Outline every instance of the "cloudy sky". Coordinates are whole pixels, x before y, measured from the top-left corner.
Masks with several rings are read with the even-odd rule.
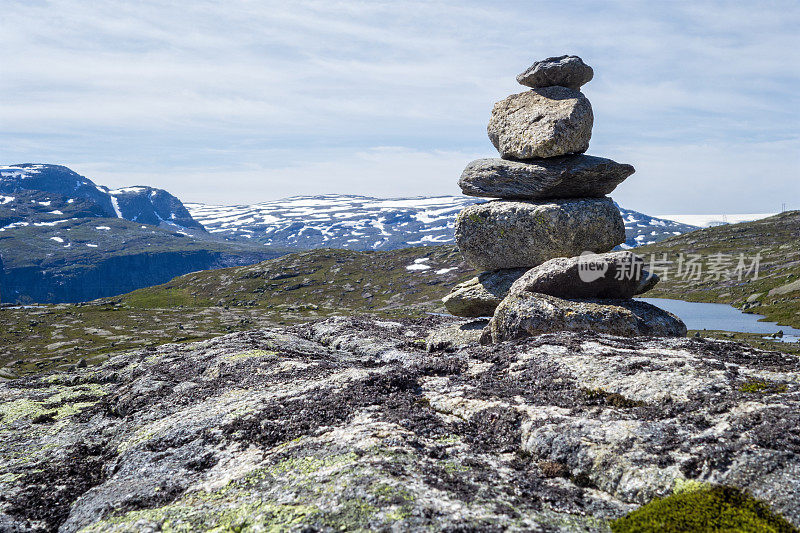
[[[497,155],[484,132],[492,103],[522,89],[514,77],[536,59],[567,53],[579,55],[596,70],[594,80],[583,88],[596,114],[590,152],[635,165],[637,171],[613,195],[624,206],[654,214],[677,213],[774,212],[784,204],[800,210],[800,4],[795,0],[781,2],[679,1],[399,2],[225,0],[221,1],[0,0],[0,164],[27,162],[60,163],[108,186],[144,184],[165,188],[187,201],[225,204],[250,203],[300,194],[335,193],[393,196],[460,194],[456,179],[470,159]]]

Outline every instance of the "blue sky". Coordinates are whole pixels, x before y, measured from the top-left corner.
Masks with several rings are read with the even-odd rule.
[[[256,202],[299,194],[342,193],[388,196],[460,194],[456,181],[470,159],[497,156],[484,131],[493,102],[523,90],[514,77],[537,59],[567,53],[579,55],[596,70],[594,80],[583,87],[596,115],[589,153],[633,164],[637,170],[612,196],[624,206],[650,213],[773,212],[783,203],[800,210],[800,32],[800,5],[797,1],[773,2],[569,2],[364,2],[342,1],[297,2],[249,0],[152,2],[0,0],[0,163],[41,162],[64,164],[107,186],[146,184],[165,188],[187,201],[227,204]]]

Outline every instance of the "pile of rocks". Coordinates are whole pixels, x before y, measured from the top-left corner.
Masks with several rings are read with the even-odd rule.
[[[561,56],[537,62],[516,79],[531,90],[510,96],[494,105],[487,132],[502,159],[481,159],[468,164],[458,183],[465,195],[500,199],[469,206],[457,216],[455,232],[456,242],[465,259],[482,274],[458,286],[443,301],[450,312],[456,316],[474,317],[494,315],[483,338],[496,342],[523,336],[562,330],[589,330],[629,336],[642,335],[685,336],[686,326],[675,316],[648,304],[630,299],[650,289],[658,280],[643,269],[643,261],[631,252],[607,253],[626,240],[624,224],[618,208],[607,195],[635,171],[631,165],[583,154],[588,148],[593,122],[592,106],[579,88],[594,77],[592,69],[577,56]]]

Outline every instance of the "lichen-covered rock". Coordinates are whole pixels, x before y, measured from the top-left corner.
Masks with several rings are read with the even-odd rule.
[[[442,351],[452,351],[472,345],[476,345],[480,343],[483,331],[488,324],[488,319],[483,319],[464,321],[452,323],[447,323],[439,327],[433,328],[426,339],[426,348],[429,352]]]
[[[628,299],[633,297],[637,290],[644,289],[645,280],[650,274],[644,270],[644,260],[629,250],[602,254],[584,254],[580,256],[555,258],[529,270],[514,282],[510,290],[513,293],[527,292],[544,294],[566,299],[575,298]]]
[[[487,131],[490,139],[503,158],[518,159],[545,158],[584,152],[588,149],[593,125],[593,114],[590,102],[582,93],[563,87],[545,87],[528,91],[510,96],[496,103],[493,108]]]
[[[469,206],[460,212],[455,222],[455,237],[458,247],[466,261],[478,270],[485,271],[526,267],[531,268],[553,258],[577,256],[585,251],[600,253],[607,252],[625,241],[625,228],[619,210],[610,198],[596,199],[555,200],[549,201],[493,201]]]
[[[537,62],[516,77],[519,84],[534,88],[553,86],[562,86],[577,90],[593,78],[593,69],[584,63],[580,57],[569,55],[551,57]]]
[[[473,278],[454,287],[450,294],[442,299],[446,309],[455,316],[468,317],[485,317],[492,316],[497,306],[508,293],[512,285],[516,281],[528,270],[522,267],[521,269],[504,269],[481,273],[478,277]]]
[[[594,156],[578,155],[570,155],[547,159],[515,161],[494,158],[477,160],[468,164],[461,176],[459,184],[464,194],[472,196],[511,199],[527,199],[532,200],[562,198],[602,197],[610,193],[623,181],[634,172],[633,166]]]
[[[657,497],[708,483],[744,488],[796,526],[800,524],[800,450],[795,430],[800,426],[800,362],[796,356],[755,350],[737,343],[681,338],[627,338],[585,333],[559,333],[485,347],[471,342],[428,353],[425,338],[449,324],[464,324],[442,318],[392,322],[357,317],[236,334],[190,345],[169,345],[114,355],[100,366],[0,383],[0,529],[4,531],[338,531],[342,530],[451,531],[608,531],[608,524]]]
[[[483,343],[500,342],[560,331],[589,331],[627,337],[642,336],[684,337],[688,331],[685,324],[676,316],[650,304],[634,300],[568,300],[547,295],[521,291],[517,292],[512,291],[497,308],[482,338]]]

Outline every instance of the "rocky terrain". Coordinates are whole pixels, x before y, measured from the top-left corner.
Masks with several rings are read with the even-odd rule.
[[[338,531],[342,530],[547,531],[662,531],[699,523],[739,531],[793,531],[800,523],[800,381],[798,357],[753,350],[734,343],[692,339],[624,338],[585,333],[550,334],[484,348],[475,341],[481,326],[443,318],[391,321],[354,317],[233,334],[195,344],[169,345],[117,354],[99,366],[0,383],[0,526],[3,531]],[[756,504],[742,490],[766,503]]]
[[[453,196],[384,199],[350,195],[324,195],[295,197],[251,205],[223,206],[188,203],[186,207],[197,220],[212,234],[246,239],[274,246],[296,249],[337,248],[356,250],[389,250],[413,246],[432,246],[454,242],[453,234],[457,212],[470,205],[486,201],[486,198],[473,198]],[[633,247],[662,240],[669,237],[697,229],[697,227],[651,216],[617,206],[624,220],[626,234],[625,247]]]
[[[229,241],[206,232],[200,223],[194,220],[179,200],[165,191],[148,187],[132,187],[110,191],[63,166],[24,164],[0,167],[0,258],[0,303],[78,302],[126,292],[142,287],[162,283],[178,275],[198,270],[253,263],[285,253],[256,244]]]

